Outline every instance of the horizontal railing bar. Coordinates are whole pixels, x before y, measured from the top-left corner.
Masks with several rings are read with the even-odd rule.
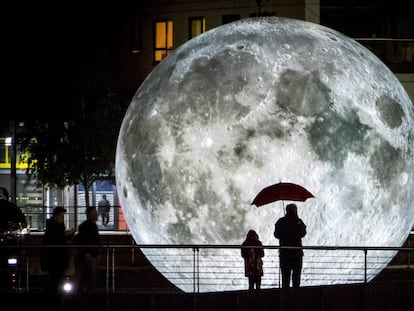
[[[304,246],[300,247],[288,246],[262,245],[264,246],[247,246],[224,244],[136,244],[132,245],[128,244],[110,244],[94,245],[96,244],[88,245],[77,245],[71,244],[63,246],[61,245],[43,245],[21,244],[16,245],[0,245],[1,248],[21,248],[60,247],[76,248],[81,247],[89,248],[87,247],[114,248],[130,248],[145,249],[149,248],[156,249],[175,249],[179,248],[188,249],[233,249],[252,248],[275,249],[292,249],[315,250],[358,250],[363,251],[368,250],[403,251],[414,251],[414,247],[372,246]]]

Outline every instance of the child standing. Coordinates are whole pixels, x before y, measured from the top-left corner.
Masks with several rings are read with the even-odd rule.
[[[257,247],[253,248],[241,247],[241,255],[244,259],[245,275],[248,279],[249,285],[249,290],[260,289],[261,285],[261,279],[263,275],[263,264],[262,257],[264,257],[264,252],[263,248]],[[259,235],[252,229],[247,232],[246,239],[242,242],[242,246],[262,246],[262,243],[259,239]]]

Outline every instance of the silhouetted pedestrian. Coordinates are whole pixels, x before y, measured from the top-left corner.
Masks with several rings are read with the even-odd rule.
[[[274,236],[275,238],[279,239],[279,245],[283,247],[286,246],[293,247],[302,247],[302,239],[306,234],[306,226],[297,214],[297,208],[296,204],[288,204],[286,207],[286,212],[285,216],[278,219],[275,225]],[[299,287],[300,285],[303,255],[303,250],[300,248],[295,249],[281,248],[279,250],[280,266],[282,277],[282,288],[288,288],[290,285],[290,280],[292,277],[292,287]]]
[[[96,288],[96,283],[98,260],[100,249],[100,237],[97,225],[98,214],[95,207],[88,207],[86,210],[87,219],[79,225],[78,232],[75,238],[75,242],[78,246],[77,253],[75,259],[76,286],[79,293],[87,294],[94,293]]]
[[[264,257],[264,252],[263,248],[249,248],[241,247],[241,255],[244,259],[245,276],[248,277],[249,290],[260,289],[261,285],[261,279],[263,275],[263,264],[262,257]],[[252,229],[247,232],[246,239],[242,242],[242,246],[262,246],[262,243],[259,239],[259,235]]]
[[[66,212],[65,208],[59,206],[54,208],[52,216],[46,220],[46,227],[43,238],[43,245],[46,246],[41,249],[41,268],[48,273],[49,281],[48,279],[47,290],[54,293],[60,292],[59,286],[63,280],[66,272],[69,266],[69,260],[68,237],[74,234],[75,230],[74,229],[66,230],[64,222],[64,216]]]
[[[105,194],[103,194],[101,199],[98,203],[98,213],[101,215],[102,219],[102,225],[107,226],[109,222],[110,203],[107,199]]]

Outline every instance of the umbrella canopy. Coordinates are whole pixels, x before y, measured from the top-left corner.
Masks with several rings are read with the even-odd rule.
[[[314,195],[302,186],[293,183],[279,182],[279,183],[271,185],[262,189],[257,195],[252,202],[251,205],[256,205],[257,207],[280,200],[297,201],[301,201],[303,202],[310,198],[314,197]]]

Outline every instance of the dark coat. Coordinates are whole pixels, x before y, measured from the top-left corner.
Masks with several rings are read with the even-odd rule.
[[[246,277],[253,276],[263,276],[263,264],[262,257],[264,257],[264,252],[263,248],[247,248],[241,247],[241,255],[244,259],[245,275]],[[247,235],[246,239],[243,241],[242,246],[262,246],[262,242],[258,238],[257,233],[252,233]]]
[[[43,245],[53,247],[43,247],[41,250],[41,267],[43,271],[51,271],[52,269],[55,271],[63,271],[67,269],[69,265],[69,258],[68,239],[66,233],[65,223],[58,223],[53,220],[53,216],[52,218],[47,219],[45,232],[43,238]]]
[[[78,229],[78,233],[75,237],[75,243],[80,246],[78,250],[77,256],[84,256],[85,254],[89,254],[96,258],[99,254],[99,247],[101,243],[100,238],[99,231],[96,223],[91,221],[87,219],[79,225]],[[90,247],[82,247],[82,245],[90,245]]]
[[[98,213],[109,213],[110,209],[110,203],[107,199],[103,199],[98,202]]]
[[[287,214],[278,220],[275,225],[274,236],[275,238],[279,239],[279,246],[289,246],[302,247],[302,239],[306,234],[306,226],[303,222],[297,215],[293,214]],[[279,252],[280,256],[295,257],[303,257],[303,249],[280,249]]]

